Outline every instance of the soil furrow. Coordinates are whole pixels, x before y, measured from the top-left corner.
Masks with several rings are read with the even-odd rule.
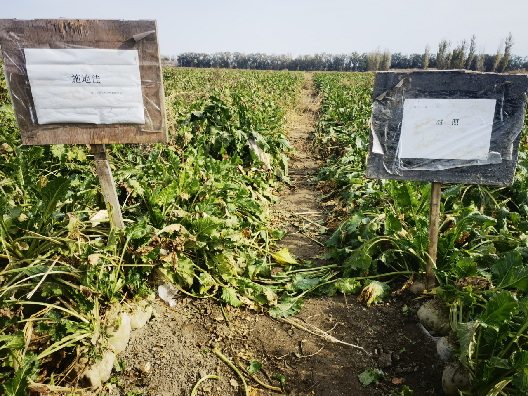
[[[233,362],[245,368],[252,359],[261,362],[264,366],[257,375],[261,381],[276,387],[281,385],[273,376],[280,375],[285,377],[285,395],[389,395],[391,390],[400,393],[403,385],[407,385],[418,395],[442,395],[441,376],[443,365],[436,353],[436,345],[418,327],[415,313],[419,305],[408,292],[394,294],[381,304],[367,308],[363,303],[358,303],[355,296],[311,297],[306,299],[304,307],[295,318],[301,325],[297,327],[246,307],[238,308],[225,307],[225,316],[219,304],[211,300],[192,299],[180,293],[176,298],[176,305],[171,310],[155,302],[156,316],[144,328],[133,332],[130,344],[121,357],[127,365],[125,375],[119,376],[118,386],[112,386],[107,394],[122,395],[135,391],[160,396],[189,395],[195,383],[205,375],[219,375],[221,380],[205,380],[195,395],[243,395],[244,391],[239,376],[212,352],[216,347]],[[278,245],[282,248],[288,248],[293,255],[304,260],[313,260],[323,249],[320,243],[329,237],[320,229],[326,217],[325,207],[318,202],[318,193],[310,181],[318,168],[318,161],[313,152],[309,134],[315,127],[318,103],[312,84],[311,76],[308,72],[299,112],[289,118],[289,137],[296,150],[290,162],[291,185],[283,189],[279,203],[272,207],[274,217],[285,225],[288,233]],[[357,376],[367,368],[382,369],[388,379],[364,388]],[[246,377],[251,396],[277,394]],[[329,342],[317,335],[317,328],[340,341],[361,346],[364,350]],[[409,306],[409,316],[402,315],[403,305]],[[311,329],[311,334],[299,327]]]

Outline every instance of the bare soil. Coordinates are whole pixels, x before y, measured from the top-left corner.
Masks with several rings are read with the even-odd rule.
[[[182,294],[176,297],[177,305],[171,310],[156,300],[155,305],[156,316],[143,328],[133,332],[128,348],[120,357],[125,363],[126,371],[116,375],[106,393],[112,395],[189,395],[198,380],[207,375],[218,375],[220,380],[208,379],[201,383],[195,395],[244,395],[244,388],[238,375],[212,351],[216,348],[239,367],[247,367],[252,359],[263,363],[263,368],[257,375],[261,382],[280,388],[280,382],[272,377],[278,374],[285,376],[284,394],[292,395],[391,395],[391,390],[399,394],[405,384],[417,395],[442,395],[441,379],[443,364],[436,352],[436,346],[417,324],[416,311],[420,304],[409,291],[397,292],[405,280],[400,280],[398,284],[391,284],[393,296],[381,304],[367,308],[353,296],[317,297],[307,298],[301,313],[296,316],[305,327],[314,326],[343,342],[358,345],[361,349],[330,342],[285,322],[245,308],[238,309],[226,307],[225,316],[215,301],[190,298]],[[317,116],[318,102],[313,89],[311,76],[308,72],[299,114],[290,118],[289,138],[296,149],[290,164],[291,185],[281,193],[280,202],[272,208],[276,220],[281,221],[288,232],[278,246],[288,248],[294,256],[322,264],[316,257],[324,249],[319,243],[328,238],[318,221],[325,221],[328,208],[319,201],[321,195],[310,182],[318,168],[318,160],[313,152],[310,137]],[[381,369],[385,374],[386,380],[364,387],[357,378],[367,368]],[[277,394],[246,376],[251,396]],[[405,304],[411,309],[407,316],[403,315],[402,309]]]

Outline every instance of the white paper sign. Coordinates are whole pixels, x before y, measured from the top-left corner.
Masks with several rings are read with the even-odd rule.
[[[403,117],[401,129],[399,153],[399,158],[449,159],[472,160],[486,159],[488,155],[496,103],[496,99],[405,99],[403,107]]]
[[[27,71],[39,124],[64,123],[82,123],[105,124],[128,123],[145,124],[138,50],[84,49],[24,49]]]

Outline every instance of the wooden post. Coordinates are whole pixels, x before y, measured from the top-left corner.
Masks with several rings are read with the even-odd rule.
[[[429,292],[435,285],[435,276],[432,270],[436,265],[438,238],[438,227],[440,211],[441,193],[441,182],[432,182],[431,185],[430,210],[429,219],[429,250],[428,248],[429,257],[426,270],[426,288]]]
[[[97,174],[99,178],[105,202],[107,206],[109,213],[112,212],[112,218],[114,226],[119,229],[123,229],[125,228],[120,206],[109,162],[106,153],[106,149],[104,144],[91,144],[91,149],[94,156]]]

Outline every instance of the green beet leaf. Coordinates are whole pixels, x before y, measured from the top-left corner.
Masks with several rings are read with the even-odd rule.
[[[299,291],[304,291],[308,290],[312,288],[318,284],[320,280],[320,278],[311,278],[305,275],[299,274],[295,274],[292,279],[293,281],[292,287],[293,285],[294,290]]]
[[[191,287],[194,281],[194,273],[195,275],[194,269],[193,262],[186,257],[182,255],[178,255],[179,259],[176,266],[175,273],[177,279],[179,283],[182,287],[187,287],[185,286]]]
[[[518,307],[519,305],[517,299],[509,292],[504,290],[499,293],[492,296],[486,305],[484,310],[481,314],[479,319],[482,324],[486,326],[489,326],[498,330],[499,326],[503,323],[510,320],[518,311]]]
[[[528,367],[527,369],[526,367],[516,373],[513,377],[512,384],[516,387],[519,392],[519,394],[524,395],[528,394]]]
[[[372,263],[372,257],[368,253],[368,249],[361,247],[363,248],[356,249],[345,261],[343,265],[344,271],[344,276],[348,278],[351,274],[352,270],[358,270],[362,272],[362,273],[368,271]]]
[[[519,369],[524,367],[528,367],[528,351],[514,351],[510,357],[510,368],[512,368]]]
[[[284,385],[286,380],[284,376],[280,374],[276,374],[272,376],[272,378],[277,380],[280,381],[282,388]]]
[[[346,294],[356,294],[360,292],[362,288],[360,282],[352,278],[343,278],[338,280],[335,284],[336,289],[340,291],[341,293]]]
[[[287,293],[283,293],[281,297],[280,303],[270,309],[269,313],[273,318],[286,317],[292,316],[298,313],[301,309],[305,302],[299,297],[290,297]]]
[[[20,349],[24,348],[25,344],[23,333],[19,331],[14,335],[6,334],[8,335],[0,335],[0,343],[4,343],[0,345],[0,350],[3,349],[13,350]]]
[[[257,361],[250,361],[250,365],[247,367],[247,371],[251,373],[258,373],[262,367],[263,366],[261,362]]]
[[[30,350],[24,357],[20,367],[15,373],[15,376],[6,381],[3,385],[4,394],[7,396],[24,396],[28,395],[27,388],[29,385],[29,379],[36,380],[39,369],[39,362],[36,355]]]
[[[493,275],[492,279],[497,288],[508,288],[519,289],[523,291],[528,291],[528,267],[523,265],[522,257],[518,251],[510,251],[503,256],[492,268]]]
[[[471,365],[470,360],[474,354],[475,348],[475,334],[479,325],[479,321],[475,321],[459,324],[456,330],[458,339],[460,344],[460,352],[459,359],[464,366],[468,367]]]
[[[362,373],[358,375],[358,378],[360,382],[361,382],[363,386],[367,386],[371,384],[371,383],[375,383],[377,384],[380,380],[384,380],[386,378],[385,377],[384,373],[380,370],[376,370],[369,368]]]
[[[386,229],[391,233],[396,233],[401,231],[402,229],[402,225],[400,219],[396,216],[389,212],[387,213],[386,211]]]
[[[414,392],[407,386],[403,386],[402,391],[401,393],[397,394],[396,392],[392,391],[391,392],[393,396],[414,396]]]
[[[238,307],[242,305],[242,303],[238,297],[236,292],[233,288],[225,287],[222,290],[222,292],[221,299],[227,303],[235,307]]]

